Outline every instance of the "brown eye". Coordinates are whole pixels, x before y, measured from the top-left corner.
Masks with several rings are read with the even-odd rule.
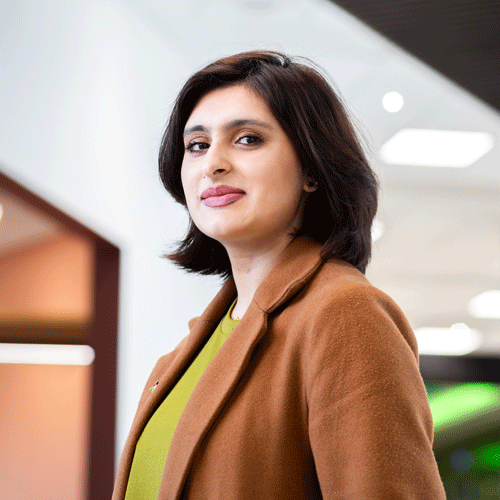
[[[261,138],[255,135],[246,135],[242,137],[237,141],[244,145],[254,145],[259,143],[263,141],[262,140]]]
[[[209,145],[207,143],[203,142],[191,142],[186,146],[186,150],[190,152],[198,152],[204,149],[208,149]]]

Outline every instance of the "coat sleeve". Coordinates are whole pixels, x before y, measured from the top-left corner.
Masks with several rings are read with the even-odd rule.
[[[306,384],[309,436],[319,482],[324,499],[357,500],[361,499],[380,500],[445,500],[446,497],[432,449],[433,424],[424,384],[419,372],[416,340],[407,320],[391,299],[371,285],[357,284],[347,286],[321,298],[311,318],[307,339]]]

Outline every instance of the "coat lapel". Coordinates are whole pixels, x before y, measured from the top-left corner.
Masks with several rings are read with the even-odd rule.
[[[190,397],[178,423],[171,442],[160,488],[159,498],[171,500],[180,498],[188,473],[198,447],[231,395],[244,372],[249,362],[255,347],[265,333],[267,324],[267,315],[257,305],[253,304],[224,343],[203,374]]]
[[[123,499],[125,495],[127,484],[136,444],[147,422],[156,409],[170,391],[203,346],[235,297],[236,293],[233,279],[229,279],[224,285],[203,313],[192,326],[189,334],[181,344],[179,351],[174,358],[168,361],[163,370],[161,366],[157,369],[163,359],[160,359],[149,379],[143,396],[141,400],[121,456],[116,482],[114,489],[113,500]],[[148,390],[156,381],[160,381],[154,391]]]
[[[254,299],[243,317],[222,346],[203,374],[190,397],[178,423],[171,442],[159,491],[159,499],[175,500],[179,499],[198,447],[228,400],[246,369],[255,348],[266,332],[268,316],[305,286],[321,265],[322,260],[319,254],[319,245],[304,237],[294,239],[281,256],[277,263],[255,293]],[[197,321],[174,360],[170,362],[163,372],[157,373],[150,380],[151,384],[160,381],[156,389],[147,395],[136,416],[124,450],[123,462],[128,464],[121,479],[122,484],[117,483],[115,489],[125,492],[128,475],[136,443],[145,425],[157,407],[172,388],[200,350],[219,322],[236,296],[234,281],[230,278]],[[115,498],[124,498],[117,494]]]
[[[246,369],[255,348],[266,332],[268,315],[301,289],[318,269],[322,261],[319,255],[319,246],[306,238],[299,238],[293,241],[279,259],[277,264],[266,278],[255,294],[254,300],[239,323],[230,335],[203,374],[190,397],[176,428],[169,450],[160,488],[159,498],[171,500],[179,499],[197,449],[201,442],[228,400]],[[217,315],[217,321],[213,322],[209,332],[204,331],[204,336],[212,331],[235,297],[226,293],[224,297],[212,302],[207,311],[211,318]]]
[[[136,442],[148,420],[161,402],[174,386],[189,365],[206,342],[236,295],[234,282],[231,278],[224,285],[201,316],[197,320],[176,357],[168,366],[164,372],[158,375],[158,381],[160,382],[155,390],[149,394],[148,398],[144,404],[139,410],[133,427],[137,428],[137,439],[133,442]]]

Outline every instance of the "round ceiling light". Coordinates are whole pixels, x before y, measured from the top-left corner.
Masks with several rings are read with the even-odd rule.
[[[398,111],[404,106],[404,101],[402,95],[397,92],[389,92],[385,94],[382,100],[383,107],[389,112],[393,113]]]

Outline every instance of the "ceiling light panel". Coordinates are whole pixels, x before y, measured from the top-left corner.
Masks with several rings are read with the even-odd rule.
[[[389,164],[430,167],[464,168],[473,164],[493,148],[494,142],[492,135],[485,132],[473,132],[408,128],[398,132],[380,148],[380,157],[384,162]]]
[[[482,343],[482,335],[478,330],[472,329],[463,323],[456,323],[449,328],[433,327],[423,327],[415,330],[419,350],[419,354],[442,355],[465,355],[479,348]]]
[[[472,317],[490,319],[500,319],[500,290],[489,290],[471,299],[468,304],[468,310]]]

